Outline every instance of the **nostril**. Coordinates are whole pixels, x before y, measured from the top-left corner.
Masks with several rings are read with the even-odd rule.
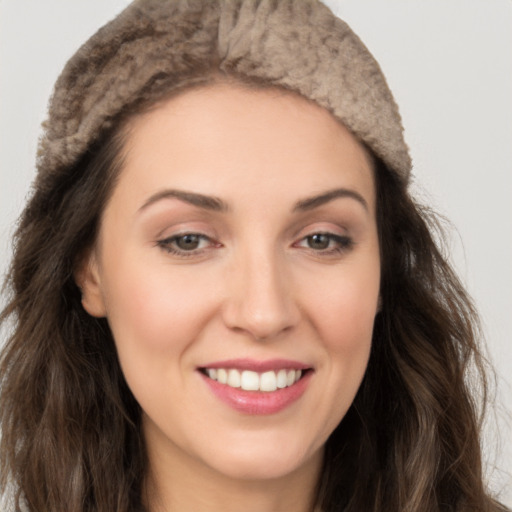
[[[224,322],[231,330],[248,333],[255,341],[266,341],[292,329],[299,321],[299,309],[290,290],[290,282],[285,268],[277,268],[277,263],[271,260],[271,256],[263,254],[246,254],[245,259],[236,266],[223,307]]]

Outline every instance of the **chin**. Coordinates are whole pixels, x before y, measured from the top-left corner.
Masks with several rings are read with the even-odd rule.
[[[233,479],[258,481],[265,480],[274,480],[283,478],[297,472],[306,471],[319,471],[323,458],[323,450],[319,449],[313,453],[305,453],[303,448],[293,449],[293,447],[284,445],[276,446],[270,443],[263,447],[259,444],[248,450],[246,446],[238,451],[234,445],[229,452],[223,451],[222,456],[215,455],[209,465],[215,471]]]

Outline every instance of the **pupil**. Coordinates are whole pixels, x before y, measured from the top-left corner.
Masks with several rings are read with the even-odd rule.
[[[188,250],[192,250],[197,248],[199,244],[199,238],[197,235],[189,234],[190,235],[185,235],[177,239],[177,244],[180,248],[181,249]]]
[[[309,237],[308,236],[308,241],[311,248],[318,249],[324,249],[328,248],[330,240],[329,236],[324,234],[316,234]]]

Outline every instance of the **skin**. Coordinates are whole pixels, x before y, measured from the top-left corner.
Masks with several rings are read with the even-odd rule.
[[[148,449],[150,470],[147,480],[148,505],[151,511],[311,511],[321,466],[324,443],[350,407],[366,369],[379,299],[380,266],[373,173],[368,155],[356,139],[324,109],[294,94],[273,90],[252,90],[231,85],[218,85],[186,92],[133,119],[128,126],[123,168],[103,215],[97,242],[76,275],[83,292],[83,306],[92,316],[106,316],[112,329],[125,378],[143,410],[143,431]],[[209,363],[234,358],[261,360],[283,358],[303,362],[312,369],[305,393],[296,401],[279,413],[263,415],[244,414],[228,406],[212,393],[198,369]],[[226,211],[213,211],[175,197],[162,197],[169,189],[216,197],[226,204]],[[170,238],[185,233],[201,233],[199,245],[180,254],[171,253],[184,241]],[[349,191],[318,204],[297,209],[298,202],[337,189]],[[327,233],[319,247],[311,237],[316,233]]]

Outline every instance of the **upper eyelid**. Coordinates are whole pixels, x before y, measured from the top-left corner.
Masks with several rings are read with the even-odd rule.
[[[216,235],[210,230],[206,229],[203,227],[196,227],[180,226],[181,222],[178,226],[173,226],[175,227],[168,226],[163,229],[159,230],[154,239],[158,241],[163,241],[188,235],[196,235],[207,238],[211,239],[215,239]]]
[[[196,231],[188,230],[190,231],[186,231],[170,234],[172,235],[159,237],[159,241],[166,241],[192,235],[197,236],[203,238],[211,239],[212,237],[206,234]]]
[[[337,222],[312,222],[299,229],[295,230],[292,236],[298,239],[304,238],[316,234],[330,234],[336,236],[349,236],[353,230],[346,225],[342,225]]]
[[[334,237],[351,237],[349,228],[338,226],[338,229],[320,226],[318,227],[308,227],[299,229],[289,236],[296,241],[318,234],[330,235]],[[208,233],[204,230],[200,228],[196,229],[192,228],[190,229],[184,228],[172,233],[168,235],[160,234],[155,237],[158,242],[168,241],[188,235],[196,235],[200,237],[215,241],[219,237],[215,234]],[[162,230],[164,233],[168,229]]]

